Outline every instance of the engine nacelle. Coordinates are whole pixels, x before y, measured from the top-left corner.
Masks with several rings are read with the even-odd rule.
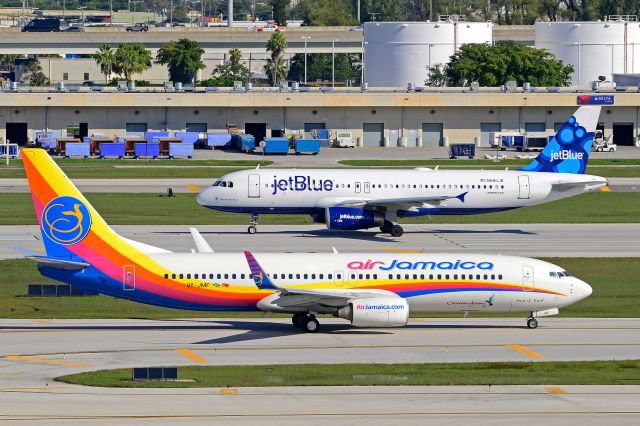
[[[384,217],[381,213],[360,208],[342,207],[328,207],[325,212],[326,224],[327,228],[331,229],[346,230],[351,230],[366,229],[374,227],[381,227],[384,223]]]
[[[349,320],[353,326],[360,327],[401,327],[407,324],[409,317],[409,306],[406,299],[398,297],[379,297],[381,298],[358,299],[350,300],[349,305],[340,309],[337,316],[341,318]]]

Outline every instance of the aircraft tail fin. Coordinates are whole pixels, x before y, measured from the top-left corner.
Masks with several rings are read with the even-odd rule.
[[[249,266],[253,280],[257,287],[261,290],[280,290],[271,280],[267,274],[262,268],[253,255],[250,251],[243,251]]]
[[[585,172],[600,112],[601,106],[581,106],[567,121],[535,159],[526,166],[520,169],[521,171],[584,174]]]

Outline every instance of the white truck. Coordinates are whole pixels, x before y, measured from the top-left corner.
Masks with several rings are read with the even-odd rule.
[[[337,131],[336,134],[335,142],[334,146],[340,148],[355,148],[355,144],[352,137],[352,133],[348,131]]]

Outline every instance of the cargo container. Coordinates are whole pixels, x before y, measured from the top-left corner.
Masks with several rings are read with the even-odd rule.
[[[262,144],[264,154],[282,154],[287,155],[289,150],[289,139],[281,137],[271,137],[269,138],[265,138]]]
[[[188,159],[192,159],[194,154],[194,147],[192,144],[188,144],[180,142],[169,142],[169,159],[173,159],[176,157],[187,157]]]
[[[207,147],[214,148],[219,147],[224,148],[230,146],[232,137],[231,133],[207,133]]]
[[[160,152],[160,144],[157,142],[150,143],[135,143],[135,153],[134,157],[137,159],[141,157],[151,157],[155,159],[159,156]]]
[[[297,139],[294,143],[294,150],[296,155],[303,154],[303,153],[316,155],[320,152],[321,146],[321,139]]]
[[[99,144],[99,151],[101,159],[108,157],[114,157],[122,159],[125,155],[125,147],[124,142],[106,142]]]
[[[90,152],[90,144],[82,142],[66,142],[64,148],[64,154],[65,158],[78,157],[89,158]]]
[[[451,144],[449,147],[449,156],[452,160],[458,157],[467,157],[472,160],[475,156],[475,150],[476,146],[472,143],[468,144]]]
[[[250,152],[254,152],[256,144],[254,136],[249,134],[232,134],[231,145],[232,149],[248,153]]]

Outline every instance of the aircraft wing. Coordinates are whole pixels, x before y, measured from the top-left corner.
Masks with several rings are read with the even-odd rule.
[[[245,251],[244,253],[250,268],[252,277],[256,285],[260,289],[273,290],[277,292],[275,295],[268,296],[271,300],[271,304],[276,304],[283,308],[301,307],[324,306],[340,307],[348,305],[349,301],[355,299],[364,299],[385,296],[398,297],[395,293],[383,290],[333,289],[326,289],[314,290],[310,289],[286,288],[279,287],[273,283],[266,273],[259,264],[251,252]]]
[[[558,182],[552,183],[552,189],[556,191],[562,192],[578,188],[586,190],[591,189],[596,189],[607,185],[607,180],[603,181],[576,181]]]
[[[418,207],[427,204],[437,206],[448,200],[457,199],[463,202],[468,192],[465,192],[458,195],[444,196],[412,197],[394,197],[373,199],[359,198],[341,200],[335,206],[352,207],[387,207],[391,206],[410,207]]]

